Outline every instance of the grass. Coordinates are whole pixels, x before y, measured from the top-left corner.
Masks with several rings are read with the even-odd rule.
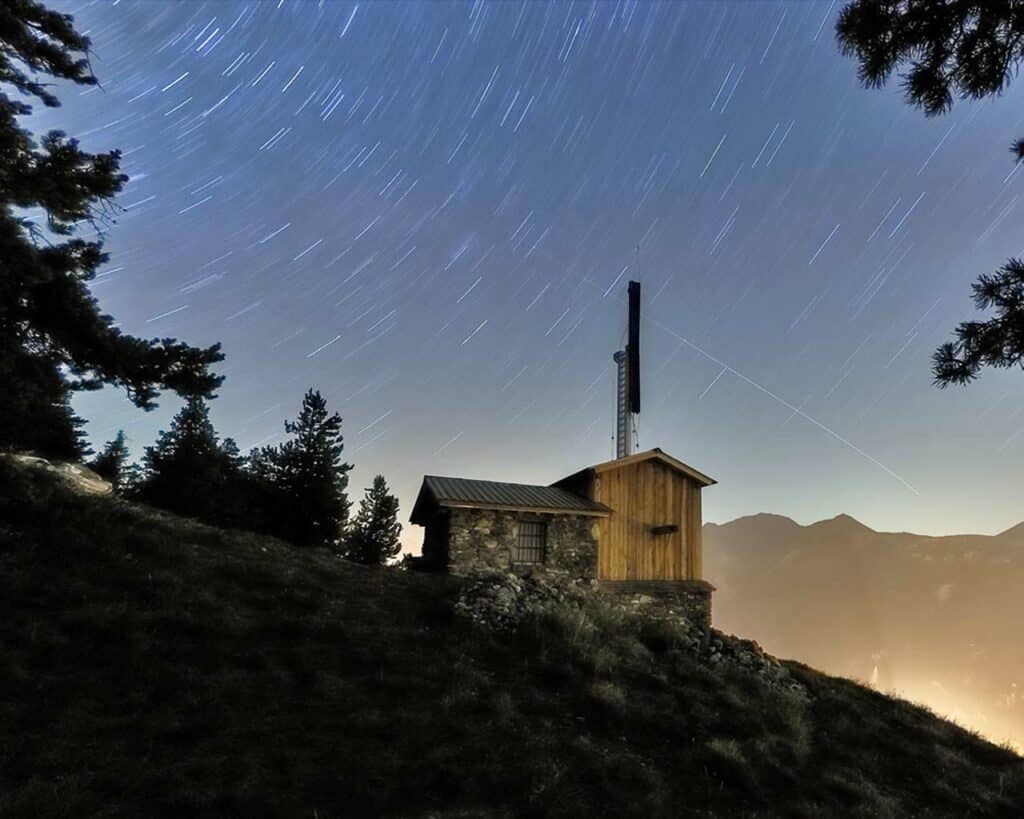
[[[450,607],[458,586],[452,579],[355,566],[324,552],[297,550],[270,538],[219,530],[121,501],[70,494],[49,476],[0,464],[0,817],[169,816],[406,817],[1019,816],[1024,808],[1024,761],[927,711],[794,663],[788,668],[813,696],[807,702],[767,688],[748,675],[708,667],[675,646],[671,628],[645,625],[594,604],[588,612],[557,612],[510,635],[494,635],[453,617]]]

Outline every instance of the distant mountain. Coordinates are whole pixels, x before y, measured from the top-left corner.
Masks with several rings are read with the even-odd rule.
[[[717,627],[758,640],[772,653],[797,658],[830,672],[870,682],[926,704],[998,740],[1009,739],[1024,744],[1024,522],[995,536],[963,535],[933,537],[909,533],[877,532],[846,514],[805,526],[780,515],[759,514],[704,528],[705,575],[716,587],[713,618]]]
[[[1005,540],[1009,542],[1024,542],[1024,522],[1008,529],[996,536],[1000,540]]]

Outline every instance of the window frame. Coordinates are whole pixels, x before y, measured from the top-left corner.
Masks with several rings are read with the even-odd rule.
[[[547,559],[548,551],[548,520],[541,518],[520,518],[517,524],[516,540],[512,550],[512,565],[527,566],[545,565]],[[530,542],[524,545],[524,535]],[[524,530],[528,528],[533,531],[532,535]],[[528,554],[535,555],[528,559],[524,557]]]

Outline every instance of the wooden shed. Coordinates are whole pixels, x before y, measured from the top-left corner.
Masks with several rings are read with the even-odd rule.
[[[701,491],[716,481],[657,448],[633,454],[636,415],[640,412],[640,282],[629,281],[627,346],[613,355],[617,368],[616,397],[616,459],[582,469],[547,486],[425,476],[410,521],[425,527],[421,564],[464,574],[482,569],[541,572],[610,592],[627,610],[652,612],[660,616],[683,617],[706,628],[710,625],[712,586],[703,579]]]
[[[702,580],[701,490],[716,481],[657,448],[585,468],[550,485],[527,485],[426,475],[410,519],[425,528],[423,557],[439,566],[460,574],[482,567],[499,569],[525,567],[577,576],[581,579],[612,583],[623,581],[674,582]]]
[[[599,519],[596,577],[599,581],[677,581],[702,579],[702,532],[701,489],[716,483],[713,479],[656,448],[587,468],[553,484],[609,508],[612,514]]]
[[[531,485],[434,476],[425,476],[410,521],[425,528],[422,565],[464,575],[483,569],[519,572],[537,572],[606,591],[629,611],[644,611],[660,617],[683,617],[703,628],[710,626],[712,586],[703,579],[701,491],[716,481],[657,448],[585,468],[550,485]]]

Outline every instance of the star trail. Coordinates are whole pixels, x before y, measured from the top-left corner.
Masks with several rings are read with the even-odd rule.
[[[1020,179],[1005,146],[1021,128],[1017,87],[995,102],[958,103],[946,117],[927,119],[901,101],[898,88],[865,91],[832,37],[837,4],[459,3],[230,2],[58,2],[92,38],[99,88],[62,88],[63,108],[37,112],[33,128],[61,127],[91,150],[121,149],[128,182],[106,241],[111,261],[93,285],[101,304],[131,333],[224,344],[226,381],[210,411],[218,429],[245,449],[277,439],[307,387],[315,385],[342,414],[355,493],[383,472],[408,510],[423,472],[536,482],[549,481],[612,455],[614,352],[623,341],[625,281],[645,283],[645,405],[639,435],[641,447],[660,446],[719,479],[704,501],[711,521],[766,510],[809,521],[847,511],[876,528],[995,532],[1020,521],[1024,469],[1024,382],[1019,373],[988,372],[966,391],[931,387],[930,354],[972,310],[969,284],[1019,252]],[[124,428],[137,454],[179,406],[168,394],[154,413],[137,412],[113,390],[76,399],[95,443]]]

